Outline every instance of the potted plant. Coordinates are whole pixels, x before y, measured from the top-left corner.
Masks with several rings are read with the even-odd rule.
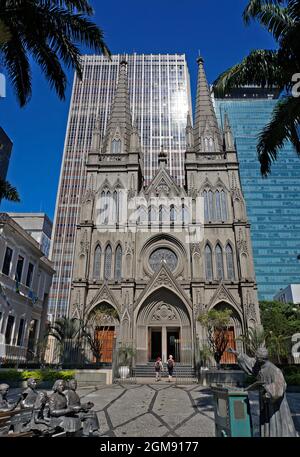
[[[119,370],[118,368],[120,378],[125,380],[128,376],[130,372],[130,366],[132,366],[132,360],[135,355],[135,349],[131,346],[127,344],[120,346],[118,350],[118,358],[119,364],[118,362]]]
[[[200,369],[201,371],[205,371],[209,369],[208,364],[209,366],[210,359],[212,355],[212,353],[208,345],[203,345],[203,346],[200,350]]]

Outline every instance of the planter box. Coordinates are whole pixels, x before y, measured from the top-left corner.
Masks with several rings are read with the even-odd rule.
[[[5,381],[3,382],[7,384],[11,387],[9,388],[15,388],[26,389],[27,387],[27,381]],[[42,390],[51,390],[54,383],[54,381],[43,381],[37,383],[37,389]]]

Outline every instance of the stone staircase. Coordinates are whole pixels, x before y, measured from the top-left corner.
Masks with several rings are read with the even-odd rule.
[[[195,378],[195,373],[194,368],[190,365],[184,365],[177,362],[174,368],[173,376],[179,378],[184,378],[191,379]],[[141,365],[136,365],[135,374],[137,378],[155,378],[155,373],[154,362],[148,362],[147,364]],[[167,363],[163,364],[164,368],[163,372],[161,374],[162,379],[168,377]]]

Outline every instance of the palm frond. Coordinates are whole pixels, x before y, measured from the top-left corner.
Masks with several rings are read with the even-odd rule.
[[[278,157],[278,153],[287,141],[291,141],[298,155],[300,156],[300,143],[298,130],[300,123],[300,105],[299,98],[288,96],[279,101],[274,109],[271,121],[264,129],[260,135],[259,142],[257,148],[258,156],[261,166],[261,173],[265,176],[269,174],[271,170],[271,166],[272,162],[276,161]]]
[[[12,186],[9,182],[4,180],[0,177],[0,201],[3,199],[14,202],[20,202],[20,198],[18,193],[15,187]]]
[[[6,26],[3,22],[3,21],[0,20],[0,49],[2,45],[3,45],[10,39],[11,35],[8,28]]]
[[[222,73],[213,84],[214,86],[214,91],[216,95],[223,96],[233,88],[251,85],[270,88],[275,87],[282,89],[288,84],[290,84],[291,75],[287,75],[282,68],[279,60],[277,51],[267,50],[257,50],[251,52],[241,63],[234,66]]]
[[[248,24],[250,23],[251,19],[255,19],[260,13],[261,12],[263,7],[267,5],[276,5],[276,6],[284,4],[286,0],[250,0],[243,13],[243,18],[245,23]]]
[[[31,85],[31,72],[28,58],[26,52],[25,46],[19,36],[13,34],[11,38],[1,47],[1,52],[3,56],[3,60],[7,73],[9,79],[17,96],[20,106],[24,106],[26,102],[30,99],[32,90]]]

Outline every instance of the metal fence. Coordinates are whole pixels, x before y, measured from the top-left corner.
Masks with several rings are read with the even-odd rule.
[[[8,345],[2,345],[0,356],[0,366],[10,368],[38,368],[48,366],[59,368],[99,368],[103,367],[107,368],[112,366],[114,343],[109,340],[99,340],[98,346],[93,347],[85,340],[73,340],[61,342],[50,336],[42,348],[37,348],[33,351],[28,350],[28,348]]]

